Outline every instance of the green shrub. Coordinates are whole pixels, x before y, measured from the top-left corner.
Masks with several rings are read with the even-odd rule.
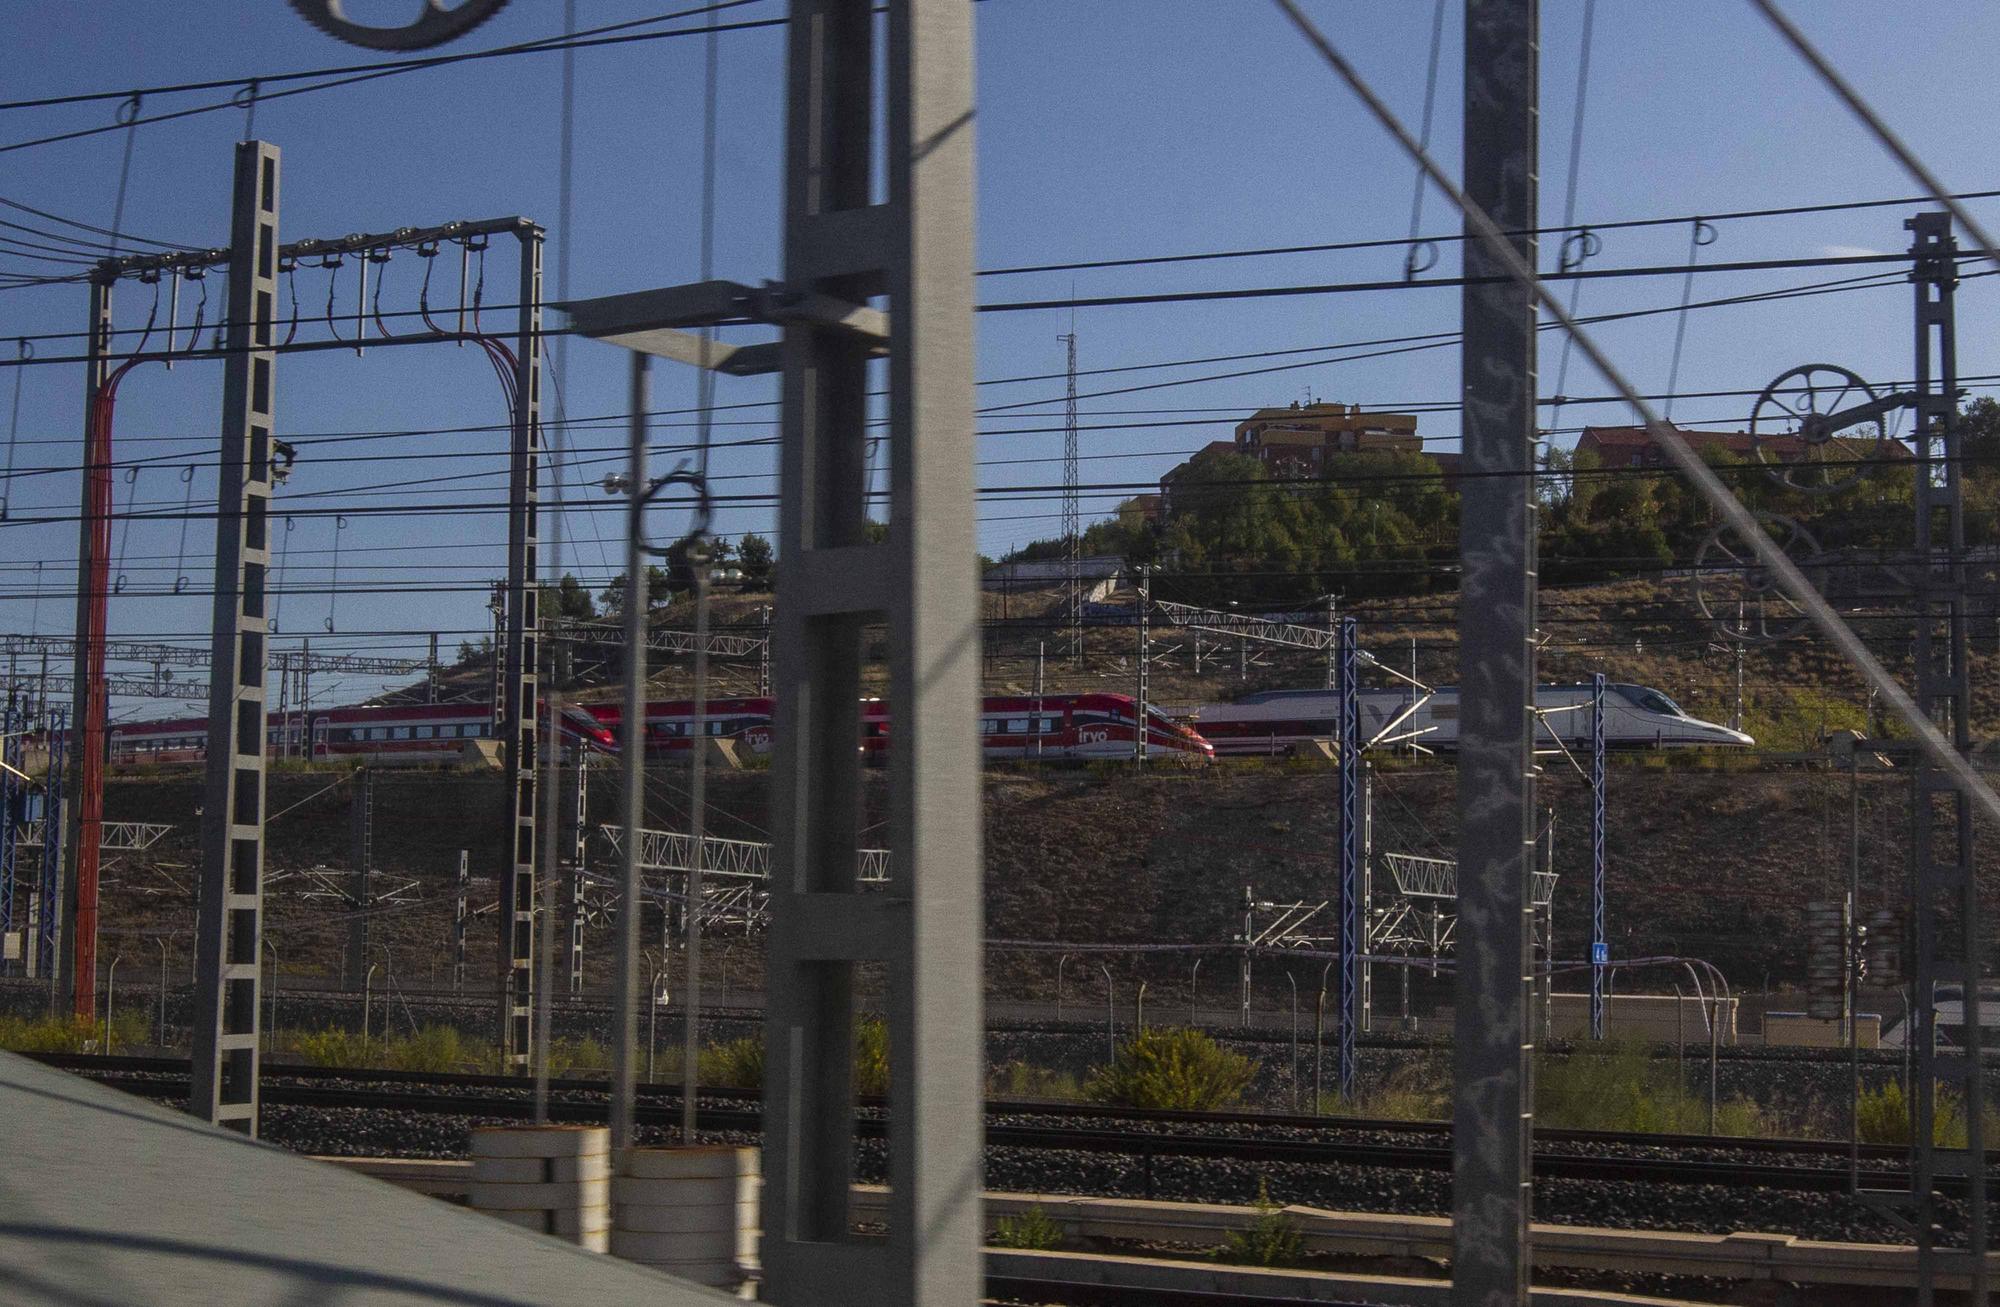
[[[701,1053],[698,1066],[702,1084],[755,1090],[763,1086],[765,1073],[765,1044],[762,1036],[751,1036],[708,1046]],[[887,1023],[879,1018],[865,1017],[855,1022],[853,1040],[854,1093],[864,1096],[884,1096],[889,1090]]]
[[[0,1048],[18,1052],[93,1052],[102,1047],[106,1032],[103,1022],[65,1016],[30,1019],[0,1016]],[[121,1020],[118,1025],[121,1032],[127,1028]]]
[[[1539,1056],[1536,1067],[1534,1113],[1537,1124],[1555,1128],[1668,1133],[1702,1133],[1708,1129],[1707,1097],[1676,1084],[1674,1066],[1655,1060],[1643,1044],[1610,1043],[1601,1049],[1578,1050],[1565,1056]],[[1740,1098],[1718,1103],[1716,1133],[1751,1136],[1763,1132],[1764,1122],[1756,1105]]]
[[[1211,1110],[1239,1103],[1255,1072],[1250,1058],[1223,1048],[1202,1031],[1184,1028],[1160,1027],[1143,1031],[1120,1046],[1113,1062],[1092,1072],[1085,1086],[1085,1096],[1095,1102],[1143,1108],[1186,1110]]]
[[[854,1092],[860,1096],[887,1096],[890,1088],[889,1063],[889,1035],[886,1021],[876,1017],[863,1017],[855,1023],[853,1060]]]
[[[1000,1218],[991,1241],[992,1246],[1009,1249],[1043,1251],[1058,1249],[1064,1241],[1064,1231],[1060,1224],[1049,1217],[1040,1205],[1036,1204],[1021,1216]]]
[[[698,1062],[701,1083],[713,1086],[747,1089],[761,1089],[764,1078],[765,1044],[762,1036],[750,1036],[707,1047],[701,1051]]]
[[[1336,1093],[1322,1094],[1318,1110],[1322,1115],[1385,1120],[1443,1120],[1450,1116],[1450,1071],[1428,1058],[1399,1065],[1374,1089],[1343,1099]]]
[[[1906,1145],[1911,1142],[1911,1107],[1899,1081],[1892,1080],[1877,1091],[1863,1089],[1856,1107],[1858,1134],[1861,1142]],[[1968,1134],[1962,1098],[1948,1093],[1938,1093],[1933,1112],[1933,1142],[1937,1147],[1962,1149],[1967,1146]],[[2000,1135],[2000,1110],[1988,1105],[1984,1114],[1985,1138],[1989,1148]]]
[[[389,1066],[414,1071],[440,1073],[465,1071],[468,1066],[484,1061],[454,1026],[432,1025],[424,1027],[407,1039],[394,1041],[385,1060]]]
[[[1260,1178],[1255,1217],[1248,1229],[1229,1232],[1218,1255],[1224,1261],[1270,1267],[1297,1262],[1304,1255],[1303,1240],[1296,1224],[1269,1195],[1267,1180]]]
[[[988,1097],[1010,1099],[1036,1099],[1073,1101],[1082,1097],[1082,1090],[1075,1076],[1067,1072],[1039,1066],[1015,1059],[993,1069],[988,1078]]]
[[[610,1065],[609,1051],[595,1039],[587,1038],[576,1040],[551,1040],[548,1057],[550,1077],[576,1076],[580,1073],[608,1073]]]
[[[356,1067],[372,1065],[377,1055],[366,1038],[359,1033],[337,1028],[328,1027],[317,1031],[292,1033],[278,1041],[281,1048],[286,1048],[308,1065],[335,1067]]]

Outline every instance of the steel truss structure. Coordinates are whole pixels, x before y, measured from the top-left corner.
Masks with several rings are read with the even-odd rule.
[[[147,850],[175,828],[171,824],[142,822],[103,822],[101,826],[100,850],[104,852],[135,852]],[[35,819],[21,823],[19,841],[22,847],[43,847],[46,833],[50,828],[46,819]]]
[[[648,651],[670,655],[690,655],[703,645],[710,656],[733,658],[757,658],[761,660],[768,656],[769,637],[727,632],[708,631],[703,639],[693,630],[669,628],[650,628],[646,642]],[[603,634],[571,628],[549,636],[553,640],[611,648],[623,648],[625,643],[622,633],[610,632]]]
[[[429,664],[424,660],[398,659],[359,655],[316,653],[299,650],[270,651],[267,664],[282,673],[313,672],[389,675],[410,675],[426,670]],[[106,640],[103,645],[107,658],[150,664],[156,667],[176,667],[206,669],[211,666],[212,650],[158,642]],[[29,635],[0,636],[0,657],[13,654],[75,658],[77,641],[69,637]],[[206,688],[198,692],[206,697]]]
[[[1317,628],[1289,622],[1204,608],[1166,600],[1154,600],[1151,605],[1168,623],[1207,634],[1247,641],[1317,651],[1328,651],[1334,647],[1337,637],[1333,628]]]
[[[704,876],[725,876],[769,880],[773,844],[711,836],[702,837],[703,857],[701,867]],[[684,872],[694,869],[691,838],[687,833],[641,829],[637,855],[639,864],[643,869]],[[856,881],[864,883],[886,883],[889,879],[890,856],[887,849],[857,849]],[[622,852],[625,843],[622,827],[604,823],[599,830],[615,850]]]

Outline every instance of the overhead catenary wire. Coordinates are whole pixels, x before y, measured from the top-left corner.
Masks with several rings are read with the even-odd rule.
[[[1447,0],[1436,0],[1433,11],[1420,131],[1420,138],[1428,148],[1433,125]],[[1415,173],[1404,270],[1405,279],[1410,279],[1430,265],[1417,262],[1421,252],[1430,251],[1434,262],[1437,242],[1419,239],[1423,206],[1428,187],[1419,168]]]
[[[1587,113],[1590,71],[1597,0],[1585,0],[1580,35],[1578,69],[1565,187],[1563,227],[1573,227],[1579,190]],[[1600,238],[1587,229],[1566,236],[1558,250],[1559,267],[1565,271],[1591,257]],[[1566,335],[1562,338],[1554,393],[1558,398],[1555,416],[1559,419],[1561,399],[1565,389],[1572,343]],[[1568,308],[1572,318],[1576,315],[1582,280],[1571,281]],[[1420,139],[1420,146],[1428,151],[1428,142]]]
[[[558,39],[543,40],[515,48],[430,57],[412,60],[260,95],[262,101],[279,100],[368,82],[420,69],[509,54],[538,53],[616,45],[694,35],[704,29],[692,28],[660,32],[626,33],[565,41]],[[124,123],[73,130],[0,145],[0,154],[83,139],[116,129]],[[174,121],[239,107],[234,95],[224,100],[132,119],[133,124],[144,125]],[[656,23],[754,3],[759,0],[720,0],[716,3],[638,22]],[[788,18],[736,22],[725,26],[732,31],[786,26]],[[260,83],[280,80],[283,75],[264,75],[255,78],[245,77],[225,84],[243,86],[254,80]]]

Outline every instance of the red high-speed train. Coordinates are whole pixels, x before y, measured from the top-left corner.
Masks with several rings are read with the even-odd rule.
[[[458,703],[454,704],[332,708],[272,715],[267,722],[267,751],[270,756],[413,764],[456,761],[463,756],[466,742],[495,735],[490,704]],[[113,723],[109,728],[110,759],[113,765],[172,764],[204,760],[209,719],[200,717],[131,723]],[[616,748],[610,733],[576,705],[564,705],[561,732],[565,748],[586,747],[601,750]]]
[[[979,727],[984,757],[989,761],[1033,759],[1112,760],[1133,758],[1135,751],[1135,699],[1120,694],[1090,693],[1067,695],[988,697],[983,701]],[[760,697],[716,700],[707,704],[704,725],[708,737],[733,740],[759,754],[772,746],[775,700]],[[1211,760],[1215,751],[1199,733],[1151,708],[1144,714],[1147,757]],[[692,701],[663,701],[647,705],[648,754],[686,752],[693,740]],[[887,703],[874,699],[863,702],[861,751],[873,755],[887,753],[890,727]],[[586,711],[622,741],[622,705],[593,703]]]
[[[461,704],[339,708],[273,715],[266,728],[270,756],[414,765],[458,761],[467,742],[494,734],[489,704]],[[986,759],[1113,760],[1131,758],[1135,750],[1135,700],[1125,695],[1094,693],[1032,697],[991,697],[983,701],[979,730]],[[200,762],[205,756],[208,721],[203,717],[114,724],[109,731],[111,763],[124,766]],[[759,697],[711,700],[706,706],[704,726],[709,738],[733,740],[757,755],[769,751],[773,736],[774,699]],[[580,747],[616,754],[622,741],[620,704],[565,704],[561,727],[565,751]],[[1149,708],[1145,728],[1147,757],[1212,760],[1215,750],[1195,731]],[[648,704],[647,753],[683,753],[692,745],[692,701],[661,701]],[[864,701],[859,749],[869,755],[886,754],[890,727],[886,702]]]

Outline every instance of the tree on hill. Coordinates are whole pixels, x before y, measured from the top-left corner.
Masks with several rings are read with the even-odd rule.
[[[743,575],[743,588],[747,591],[767,591],[771,588],[773,568],[773,547],[768,539],[756,533],[743,535],[738,543],[737,552],[738,563]]]
[[[560,621],[570,623],[594,620],[598,615],[596,605],[591,594],[573,574],[565,573],[555,587],[543,586],[541,604],[546,618],[551,616]]]
[[[647,570],[648,612],[655,611],[667,604],[672,597],[667,573],[657,566],[649,565]],[[612,579],[600,596],[602,611],[605,616],[619,615],[623,613],[626,578],[621,574]]]

